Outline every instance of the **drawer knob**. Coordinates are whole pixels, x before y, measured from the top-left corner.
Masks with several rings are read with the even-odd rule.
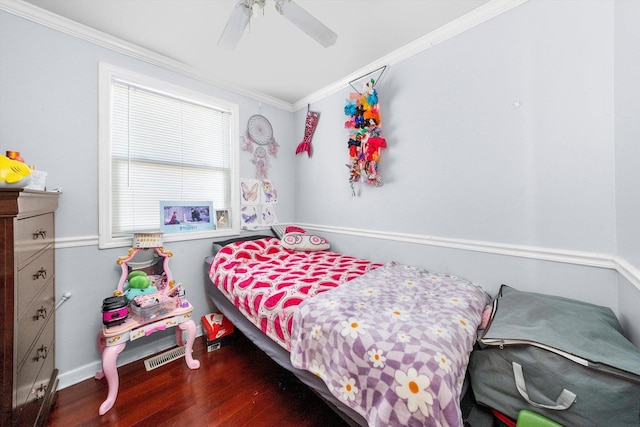
[[[48,354],[48,349],[46,346],[42,345],[39,349],[36,350],[36,356],[34,357],[34,361],[38,362],[41,358],[45,360]]]
[[[41,308],[37,310],[36,315],[33,317],[35,321],[39,320],[40,318],[45,319],[47,315],[47,309],[43,306],[41,306]]]
[[[42,229],[38,229],[40,230],[36,230],[33,234],[33,238],[34,240],[40,238],[46,239],[46,234],[47,234],[46,230]]]
[[[47,386],[46,388],[45,384],[41,384],[36,390],[35,388],[35,400],[39,400],[44,398],[46,394]]]
[[[43,268],[41,268],[38,272],[33,275],[34,280],[37,280],[41,278],[45,279],[47,275],[47,270]]]

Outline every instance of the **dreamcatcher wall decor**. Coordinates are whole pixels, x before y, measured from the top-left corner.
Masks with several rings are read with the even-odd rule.
[[[241,144],[241,148],[245,151],[252,152],[253,156],[252,162],[256,168],[256,178],[260,179],[264,179],[268,177],[269,161],[268,154],[276,158],[279,147],[273,136],[273,129],[267,118],[258,114],[250,117],[247,124],[247,129],[245,135]],[[254,144],[257,146],[254,151]]]
[[[361,181],[374,186],[382,186],[383,182],[378,171],[380,161],[381,149],[387,146],[386,141],[381,135],[382,131],[377,92],[374,86],[376,82],[372,79],[365,84],[361,92],[353,92],[345,102],[344,113],[349,117],[344,126],[349,130],[349,137],[348,144],[350,163],[346,165],[350,170],[349,180],[353,196],[357,196],[356,184]]]

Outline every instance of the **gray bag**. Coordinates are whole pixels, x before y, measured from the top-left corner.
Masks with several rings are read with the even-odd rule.
[[[489,324],[478,340],[480,348],[471,353],[469,368],[472,388],[477,401],[515,419],[521,409],[528,409],[566,426],[640,426],[640,350],[623,336],[620,324],[611,309],[570,299],[534,293],[521,292],[503,284],[494,302]]]

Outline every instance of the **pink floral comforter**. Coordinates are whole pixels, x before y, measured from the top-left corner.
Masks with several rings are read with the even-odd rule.
[[[280,345],[287,350],[291,350],[291,331],[294,313],[301,302],[323,292],[337,287],[382,265],[329,251],[306,252],[287,250],[280,246],[280,241],[274,237],[250,241],[237,242],[224,246],[216,255],[209,269],[209,276],[214,285],[218,287],[250,321]]]

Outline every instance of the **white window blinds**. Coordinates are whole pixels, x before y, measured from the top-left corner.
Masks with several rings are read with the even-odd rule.
[[[108,115],[105,125],[109,128],[100,141],[108,149],[101,149],[101,164],[107,165],[108,174],[100,174],[109,184],[100,188],[109,188],[109,195],[101,194],[102,209],[108,209],[108,214],[101,212],[101,247],[109,247],[116,240],[130,237],[133,232],[157,231],[161,228],[160,201],[212,202],[214,210],[227,210],[232,219],[236,208],[232,187],[237,178],[234,170],[234,126],[237,126],[236,109],[220,102],[220,106],[207,100],[216,100],[197,94],[189,98],[190,91],[184,89],[184,94],[175,92],[176,87],[166,84],[158,90],[148,83],[118,78],[105,66],[105,88],[108,95],[108,113],[101,110],[101,116]],[[107,220],[108,227],[102,225]]]

